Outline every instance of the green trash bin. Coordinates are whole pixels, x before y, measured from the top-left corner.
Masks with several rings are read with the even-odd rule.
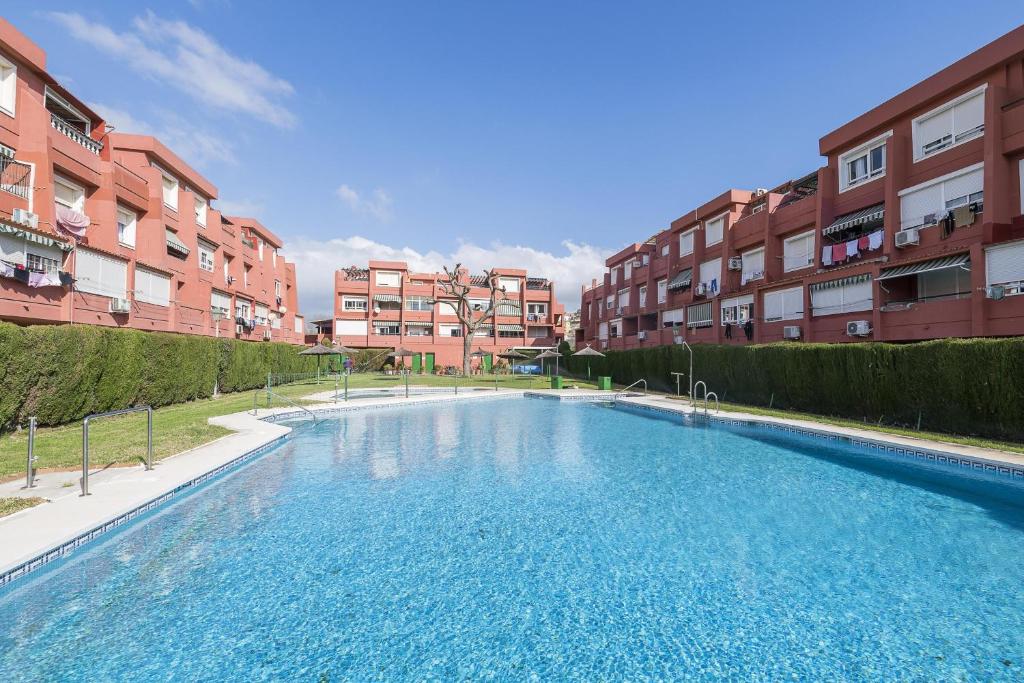
[[[563,387],[562,377],[557,375],[550,377],[551,381],[550,385],[551,389],[562,389]]]
[[[601,390],[611,390],[611,376],[599,376],[597,379],[598,389]]]

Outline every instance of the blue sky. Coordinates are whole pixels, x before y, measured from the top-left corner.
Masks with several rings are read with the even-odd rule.
[[[568,308],[578,305],[580,284],[600,274],[604,256],[667,226],[671,220],[730,187],[767,187],[818,168],[818,137],[1024,22],[1024,3],[1008,2],[943,3],[900,2],[821,3],[779,8],[760,3],[434,2],[263,2],[215,0],[145,4],[133,2],[4,2],[4,16],[47,50],[50,71],[123,131],[157,134],[218,186],[224,211],[254,214],[286,240],[286,255],[299,263],[301,308],[311,316],[329,311],[332,270],[371,258],[402,258],[423,269],[458,259],[472,266],[522,266],[555,279]]]

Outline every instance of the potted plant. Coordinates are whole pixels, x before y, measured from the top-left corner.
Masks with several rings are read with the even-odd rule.
[[[385,375],[389,375],[393,374],[394,367],[392,363],[388,362],[384,364],[383,368]]]

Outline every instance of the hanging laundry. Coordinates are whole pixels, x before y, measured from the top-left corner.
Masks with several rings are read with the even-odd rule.
[[[44,284],[45,273],[33,271],[29,273],[28,286],[35,288],[45,285]]]
[[[844,262],[847,257],[845,244],[838,244],[832,245],[832,260],[834,264]]]
[[[878,230],[868,235],[869,243],[869,249],[874,250],[880,248],[882,245],[884,233],[884,230]]]
[[[859,257],[860,255],[858,247],[858,240],[854,239],[849,241],[845,243],[846,253],[847,258]]]
[[[832,247],[828,245],[823,247],[821,260],[823,266],[831,266],[833,262],[832,261]]]
[[[732,323],[726,323],[724,327],[724,335],[726,339],[732,339]]]
[[[13,277],[17,280],[27,285],[29,281],[29,271],[21,267],[19,267],[14,269]]]
[[[718,282],[717,278],[713,278],[711,281],[710,287],[712,294],[717,294],[718,290]]]
[[[753,325],[752,321],[748,319],[744,324],[743,327],[744,334],[747,340],[747,341],[751,341],[753,336]]]
[[[0,262],[0,277],[7,277],[9,278],[14,277],[14,273],[15,269],[14,266],[6,262]]]
[[[43,274],[42,284],[38,286],[50,287],[51,286],[60,286],[61,284],[59,273],[55,271],[48,271]]]
[[[870,241],[868,236],[865,235],[860,237],[857,241],[858,249],[862,251],[869,250]]]
[[[971,205],[963,205],[952,210],[953,226],[955,228],[959,228],[966,227],[973,224],[975,219],[975,212],[972,210]]]
[[[58,275],[59,283],[64,286],[69,286],[74,285],[75,279],[69,272],[60,271]]]
[[[67,207],[60,205],[56,205],[56,226],[59,231],[71,237],[76,240],[80,240],[85,237],[86,231],[90,224],[90,220],[88,216]]]

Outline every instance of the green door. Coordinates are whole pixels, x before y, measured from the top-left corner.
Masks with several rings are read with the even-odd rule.
[[[484,370],[486,373],[490,373],[492,369],[493,358],[491,354],[488,354],[483,357],[484,366]]]
[[[429,351],[426,355],[426,374],[433,374],[435,366],[435,354]]]
[[[421,354],[417,353],[412,356],[412,372],[417,375],[421,369]]]

